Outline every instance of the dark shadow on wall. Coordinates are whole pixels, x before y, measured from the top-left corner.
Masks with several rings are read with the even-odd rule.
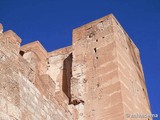
[[[72,70],[72,53],[70,54],[69,55],[64,61],[63,64],[63,74],[62,85],[62,89],[63,91],[69,99],[69,105],[71,101],[71,84]]]

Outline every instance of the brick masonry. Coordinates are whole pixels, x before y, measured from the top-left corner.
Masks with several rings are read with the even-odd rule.
[[[112,14],[109,15],[80,27],[73,30],[73,41],[72,45],[52,52],[47,52],[38,41],[22,46],[20,46],[21,40],[14,32],[10,30],[6,32],[3,32],[3,26],[0,24],[0,77],[1,75],[0,84],[0,120],[126,120],[131,119],[126,117],[126,114],[134,114],[138,113],[143,114],[149,114],[151,113],[145,81],[138,48],[135,45]],[[149,118],[144,118],[144,120],[152,120]]]

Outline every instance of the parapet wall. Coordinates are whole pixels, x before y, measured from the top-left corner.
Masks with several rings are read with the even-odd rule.
[[[140,60],[139,51],[132,41],[114,17],[112,14],[80,27],[73,30],[73,45],[57,50],[48,53],[38,41],[22,46],[20,46],[21,40],[14,32],[10,30],[6,32],[3,32],[3,28],[0,24],[0,75],[1,79],[0,84],[0,119],[5,120],[10,120],[14,119],[19,120],[93,120],[112,119],[125,120],[125,113],[134,113],[138,111],[144,113],[150,113],[150,107],[146,88],[145,84],[143,71]],[[125,97],[126,93],[129,97]]]
[[[13,119],[22,120],[45,120],[43,119],[51,120],[49,119],[56,120],[65,120],[72,119],[71,112],[72,106],[68,106],[68,98],[64,94],[56,92],[56,81],[53,81],[51,77],[47,74],[47,61],[48,57],[47,53],[43,48],[39,42],[35,42],[25,46],[21,47],[20,46],[21,39],[12,31],[8,31],[0,34],[0,74],[1,78],[0,89],[0,120],[9,120]],[[60,89],[58,92],[62,92]],[[60,94],[58,95],[55,94]]]

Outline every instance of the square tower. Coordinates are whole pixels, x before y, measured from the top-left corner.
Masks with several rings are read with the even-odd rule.
[[[92,22],[80,27],[73,30],[73,47],[72,45],[73,53],[72,77],[71,82],[71,100],[73,103],[78,105],[79,117],[80,119],[89,120],[124,120],[130,117],[130,115],[138,113],[143,114],[150,114],[150,106],[148,100],[147,90],[146,89],[142,67],[140,60],[139,53],[138,49],[118,22],[112,14]]]

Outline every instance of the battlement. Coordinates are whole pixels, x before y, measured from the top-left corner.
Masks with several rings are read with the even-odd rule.
[[[22,39],[11,30],[3,32],[3,27],[0,23],[0,74],[1,78],[0,87],[0,100],[2,101],[0,104],[0,119],[35,120],[96,120],[109,119],[125,120],[126,113],[130,114],[139,113],[149,114],[151,112],[146,88],[145,84],[143,71],[139,54],[139,50],[112,14],[101,18],[73,30],[72,41],[72,45],[48,53],[38,40],[37,41],[21,46],[20,45]]]

